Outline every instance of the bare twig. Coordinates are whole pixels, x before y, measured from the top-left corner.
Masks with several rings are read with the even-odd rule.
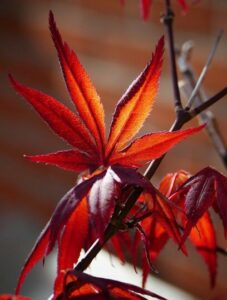
[[[186,109],[187,109],[191,108],[196,95],[204,79],[210,65],[212,61],[218,46],[221,39],[223,35],[223,30],[221,30],[218,34],[216,38],[213,46],[210,52],[207,62],[202,70],[202,71],[198,79],[190,97],[187,104]]]
[[[207,100],[197,107],[192,110],[191,111],[191,117],[197,116],[199,114],[211,106],[224,97],[227,93],[227,87],[224,88],[216,94]]]
[[[222,248],[223,247],[218,246],[216,249],[217,252],[225,256],[227,256],[227,250]]]
[[[225,167],[227,168],[227,149],[224,140],[218,127],[217,122],[212,112],[208,111],[204,111],[199,114],[199,118],[201,122],[206,123],[206,130],[217,152],[222,160]],[[178,61],[179,68],[182,73],[184,79],[183,82],[182,88],[188,98],[191,92],[195,87],[196,82],[194,72],[189,62],[190,55],[192,48],[192,42],[186,42],[182,47],[182,49]],[[205,100],[205,94],[200,86],[194,98],[194,104],[198,106],[202,104]]]
[[[172,10],[170,0],[166,0],[166,13],[162,16],[161,21],[164,23],[165,27],[168,45],[169,53],[169,61],[171,69],[173,90],[174,96],[174,105],[176,113],[177,115],[181,110],[182,112],[182,105],[181,101],[179,88],[178,84],[178,80],[176,64],[174,45],[173,26],[172,27],[173,22],[174,14]]]

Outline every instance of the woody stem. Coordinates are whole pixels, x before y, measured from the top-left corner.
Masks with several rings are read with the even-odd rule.
[[[169,54],[169,62],[171,70],[171,76],[173,89],[174,99],[174,104],[176,115],[182,111],[182,106],[179,88],[178,84],[178,80],[176,63],[176,59],[174,45],[173,24],[174,14],[172,9],[170,0],[166,0],[166,11],[164,15],[162,16],[161,21],[164,24],[168,46]]]

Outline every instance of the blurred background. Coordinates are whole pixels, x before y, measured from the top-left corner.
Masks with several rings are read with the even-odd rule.
[[[42,154],[66,148],[65,144],[51,132],[35,112],[12,89],[7,78],[7,73],[12,73],[19,81],[53,96],[72,108],[65,86],[48,28],[48,13],[50,9],[54,12],[57,23],[63,37],[77,53],[82,63],[90,75],[103,102],[106,113],[106,120],[108,126],[116,103],[131,82],[141,71],[149,60],[159,37],[163,34],[163,26],[160,22],[160,14],[163,10],[163,0],[154,0],[148,22],[144,22],[140,16],[138,0],[126,0],[124,8],[118,0],[43,0],[39,1],[21,0],[0,0],[0,88],[1,98],[0,111],[1,115],[0,142],[1,147],[0,204],[0,293],[13,291],[21,267],[40,231],[50,216],[57,202],[75,182],[76,174],[48,166],[34,164],[25,160],[22,154]],[[176,17],[175,22],[176,46],[180,48],[183,42],[193,39],[194,47],[191,62],[198,75],[202,70],[219,29],[224,29],[225,33],[203,85],[206,95],[211,96],[226,86],[227,62],[227,24],[226,20],[227,4],[226,0],[201,0],[191,6],[187,16],[183,14],[179,5],[173,0]],[[189,257],[184,257],[179,253],[174,245],[170,243],[162,253],[156,265],[159,270],[161,278],[191,293],[200,299],[227,299],[227,258],[219,256],[219,264],[217,286],[214,290],[210,290],[208,272],[200,257],[191,248]],[[161,165],[152,182],[157,184],[164,174],[182,169],[194,173],[208,165],[213,166],[226,175],[225,168],[204,131],[189,139],[172,150]],[[168,56],[166,51],[160,90],[154,109],[140,134],[150,131],[168,130],[174,119],[170,78],[167,64]],[[53,257],[47,260],[47,265],[44,269],[40,266],[36,268],[26,282],[24,292],[33,296],[35,300],[46,299],[51,290],[50,281],[54,274]],[[226,97],[211,108],[217,119],[221,130],[226,136],[226,105]],[[214,215],[214,220],[218,230],[218,244],[223,247],[227,246],[220,223]],[[195,126],[198,121],[193,121],[188,126]]]

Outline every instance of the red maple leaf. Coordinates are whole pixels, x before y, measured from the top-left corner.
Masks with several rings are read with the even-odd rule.
[[[226,197],[227,193],[227,178],[216,170],[210,167],[206,167],[190,178],[181,186],[173,197],[178,196],[178,195],[185,198],[185,212],[187,217],[187,221],[182,242],[183,243],[192,230],[193,226],[195,226],[199,220],[209,208],[209,207],[213,207],[214,209],[219,215],[222,220],[226,236],[227,232],[227,201]]]
[[[146,295],[161,300],[165,300],[165,298],[160,296],[157,294],[147,290],[141,288],[131,284],[125,283],[118,281],[104,278],[92,276],[85,273],[67,271],[64,276],[64,285],[65,283],[64,292],[64,300],[83,299],[111,300],[118,299],[127,300],[125,299],[134,300],[139,300],[146,299],[141,295]],[[58,297],[57,300],[62,299],[61,297]],[[68,287],[70,286],[70,288],[65,288]]]
[[[208,267],[210,275],[210,281],[212,288],[215,284],[216,278],[217,261],[216,244],[216,236],[212,221],[209,213],[207,210],[208,206],[204,209],[203,214],[197,213],[201,216],[198,218],[196,223],[194,223],[195,227],[188,231],[190,220],[186,210],[186,215],[180,211],[176,209],[175,212],[178,217],[179,221],[181,225],[185,230],[183,240],[185,240],[185,235],[189,236],[190,240],[204,260]],[[185,188],[189,182],[194,182],[193,178],[197,177],[197,175],[193,176],[186,172],[181,170],[175,173],[171,173],[165,176],[162,181],[160,185],[160,191],[164,193],[167,197],[179,205],[183,208],[186,208],[187,203],[192,195],[191,201],[199,202],[201,200],[199,196],[196,191],[199,187],[191,185],[191,191],[184,191]],[[207,202],[209,206],[209,198],[206,198],[207,194],[200,185],[200,190],[204,197],[204,202]],[[206,174],[208,182],[210,168],[207,168],[197,174]],[[217,171],[213,170],[214,172],[220,175]],[[188,193],[192,193],[191,195]]]
[[[209,268],[211,287],[215,286],[217,262],[216,243],[216,237],[214,228],[208,211],[207,211],[197,219],[196,227],[192,228],[190,233],[189,238],[196,249],[202,257]],[[139,224],[141,226],[145,249],[142,255],[143,271],[143,286],[145,285],[147,276],[157,257],[171,236],[161,222],[158,222],[157,216],[154,211],[150,218],[143,219]],[[189,221],[182,210],[185,207],[186,195],[180,192],[191,178],[193,178],[190,174],[185,171],[181,170],[180,171],[168,174],[163,178],[160,184],[159,190],[179,207],[173,207],[175,215],[181,228],[187,227]],[[137,251],[140,239],[138,232],[135,237],[134,246],[134,262],[136,261]],[[192,185],[190,189],[194,189]]]
[[[17,294],[26,275],[37,262],[50,253],[57,241],[58,243],[58,279],[62,270],[72,267],[78,259],[80,251],[85,243],[88,230],[88,223],[93,223],[97,229],[98,237],[102,238],[103,233],[112,215],[116,203],[120,198],[122,189],[127,185],[132,186],[139,186],[154,196],[155,191],[153,187],[143,176],[136,172],[135,168],[152,159],[158,158],[169,150],[176,144],[190,135],[201,130],[203,126],[196,128],[171,132],[151,133],[138,138],[130,144],[129,143],[142,126],[150,111],[157,93],[161,69],[164,44],[164,38],[160,39],[150,62],[128,89],[119,101],[115,110],[108,139],[105,138],[104,110],[97,93],[89,77],[79,61],[77,56],[62,39],[54,21],[53,13],[50,13],[49,23],[52,36],[62,68],[66,84],[72,100],[78,113],[74,113],[65,106],[52,97],[23,85],[18,82],[10,76],[13,86],[36,110],[52,129],[57,134],[73,147],[72,149],[41,155],[27,156],[30,160],[55,165],[66,170],[83,171],[89,171],[87,179],[71,189],[60,201],[51,218],[38,239],[27,260],[20,275],[17,287]],[[167,227],[173,238],[179,242],[179,234],[171,220],[171,211],[162,203],[158,200],[156,204],[164,224],[169,223]],[[54,289],[63,281],[58,280]],[[78,215],[83,216],[79,223]],[[71,236],[75,236],[73,243]]]

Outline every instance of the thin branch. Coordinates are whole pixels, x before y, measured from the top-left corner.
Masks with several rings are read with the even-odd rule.
[[[219,92],[207,100],[197,107],[192,110],[191,111],[191,116],[192,118],[196,116],[211,106],[224,97],[227,93],[227,87],[226,87]]]
[[[216,249],[217,252],[225,256],[227,256],[227,250],[222,248],[223,247],[218,246]]]
[[[227,168],[227,149],[223,138],[218,126],[216,119],[211,111],[204,111],[199,114],[198,118],[202,123],[206,123],[206,130],[219,156],[222,160],[225,167]],[[187,98],[188,98],[194,88],[196,84],[195,75],[191,65],[189,61],[193,45],[190,41],[183,44],[180,55],[178,59],[178,64],[179,68],[182,73],[184,79],[183,80],[182,88]],[[194,100],[194,104],[197,106],[201,105],[205,100],[205,94],[200,86],[200,88],[195,96]]]
[[[165,27],[168,44],[169,54],[169,61],[171,69],[171,75],[173,88],[174,98],[174,105],[176,114],[178,114],[178,112],[182,110],[182,105],[181,101],[179,88],[178,84],[178,80],[176,62],[174,46],[173,26],[173,22],[174,14],[171,8],[171,5],[170,0],[166,0],[166,12],[162,17],[161,21],[164,23]]]
[[[211,63],[216,52],[218,46],[223,35],[223,30],[220,30],[220,31],[217,36],[215,40],[214,44],[210,52],[207,62],[202,70],[202,71],[195,86],[189,99],[187,104],[186,109],[187,109],[191,108],[196,95],[201,85]]]

